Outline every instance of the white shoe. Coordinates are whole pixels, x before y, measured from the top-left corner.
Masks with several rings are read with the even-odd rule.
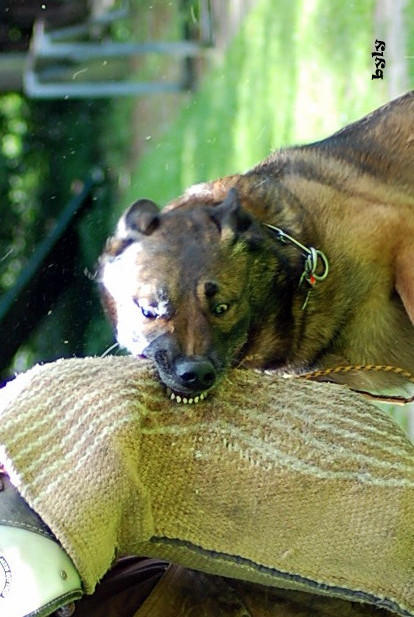
[[[42,521],[17,492],[7,476],[2,475],[0,478],[3,488],[0,492],[0,616],[5,617],[45,617],[60,609],[58,615],[69,617],[74,610],[73,602],[82,596],[81,581],[72,561]]]

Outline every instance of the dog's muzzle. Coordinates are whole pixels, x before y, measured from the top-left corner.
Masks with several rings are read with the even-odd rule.
[[[178,402],[189,403],[196,403],[204,399],[208,392],[215,384],[220,374],[219,363],[204,355],[184,355],[176,343],[166,335],[159,337],[144,349],[143,356],[153,360],[158,371],[161,382],[167,387],[167,393],[170,398]]]

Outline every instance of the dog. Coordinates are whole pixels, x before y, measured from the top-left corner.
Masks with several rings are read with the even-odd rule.
[[[277,151],[249,171],[193,186],[161,211],[152,200],[139,199],[123,215],[100,260],[99,279],[104,305],[114,326],[119,344],[135,355],[153,359],[170,396],[181,403],[199,402],[232,365],[294,373],[343,365],[382,365],[400,367],[414,374],[414,90],[380,108],[322,141]],[[389,373],[369,375],[369,387],[383,391],[395,386],[394,377]],[[356,388],[367,383],[367,374],[348,372],[334,378]]]

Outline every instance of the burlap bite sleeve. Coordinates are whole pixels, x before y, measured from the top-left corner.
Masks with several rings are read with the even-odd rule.
[[[414,615],[414,446],[389,416],[340,386],[285,379],[247,371],[232,370],[207,401],[189,407],[169,401],[148,364],[132,358],[65,360],[36,368],[17,378],[0,393],[2,458],[22,494],[58,537],[78,568],[86,591],[90,593],[118,553],[156,556],[208,572],[296,590],[309,591],[381,605],[400,615]]]

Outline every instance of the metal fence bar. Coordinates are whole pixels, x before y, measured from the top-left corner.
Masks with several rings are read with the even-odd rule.
[[[41,241],[30,260],[18,277],[15,283],[0,299],[0,323],[5,316],[11,309],[13,304],[25,288],[29,285],[31,280],[38,271],[45,260],[47,256],[58,241],[76,214],[90,194],[93,187],[97,185],[97,181],[93,178],[89,178],[85,182],[84,186],[81,192],[73,197],[63,210],[58,219],[55,227],[48,236]]]
[[[49,83],[40,81],[37,76],[33,71],[26,71],[24,77],[24,89],[27,95],[34,98],[43,99],[82,98],[99,98],[120,96],[141,95],[153,94],[162,92],[167,93],[179,92],[183,90],[183,86],[179,83],[165,82],[139,82],[127,81],[87,82],[77,83],[71,82]]]

